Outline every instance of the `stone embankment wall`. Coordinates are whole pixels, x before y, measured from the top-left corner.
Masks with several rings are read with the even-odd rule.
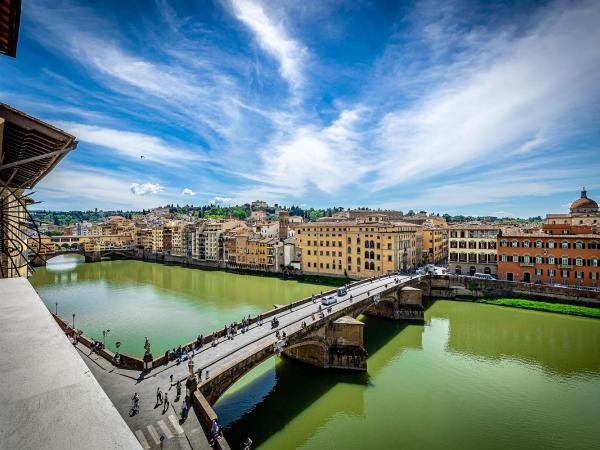
[[[585,305],[595,307],[600,307],[600,291],[571,288],[564,288],[555,286],[497,280],[490,280],[454,275],[446,275],[444,276],[424,276],[412,282],[413,286],[422,287],[425,283],[430,289],[428,293],[431,298],[445,298],[468,297],[478,298],[493,297],[513,297],[555,302]]]
[[[119,367],[135,370],[143,370],[143,362],[140,358],[124,353],[119,353],[121,362]],[[62,329],[69,334],[73,331],[71,326],[64,319],[57,315],[52,313],[52,315]],[[112,364],[115,362],[115,353],[107,349],[102,349],[97,353]],[[93,339],[81,333],[79,336],[78,341],[88,348],[91,348],[94,341]]]

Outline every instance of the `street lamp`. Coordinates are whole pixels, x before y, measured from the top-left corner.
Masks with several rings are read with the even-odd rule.
[[[73,320],[72,324],[73,326],[73,330],[75,330],[75,315],[76,317],[75,313],[72,314]]]
[[[105,347],[106,345],[106,336],[110,331],[110,329],[106,329],[108,330],[104,330],[102,331],[103,337],[103,343]]]
[[[58,315],[57,309],[58,307],[58,302],[55,302],[55,315]]]

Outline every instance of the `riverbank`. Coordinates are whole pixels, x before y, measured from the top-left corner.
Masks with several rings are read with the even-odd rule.
[[[527,309],[561,314],[574,315],[592,318],[600,318],[600,308],[560,303],[552,303],[540,301],[517,298],[483,298],[479,299],[459,298],[455,300],[477,303],[482,303],[515,308]]]

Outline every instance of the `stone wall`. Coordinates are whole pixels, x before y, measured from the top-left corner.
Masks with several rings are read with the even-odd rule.
[[[425,282],[431,285],[431,298],[440,298],[472,297],[476,298],[493,297],[515,297],[554,302],[558,302],[600,307],[600,291],[571,288],[565,288],[547,285],[542,285],[501,280],[489,280],[453,275],[422,277],[420,283]]]

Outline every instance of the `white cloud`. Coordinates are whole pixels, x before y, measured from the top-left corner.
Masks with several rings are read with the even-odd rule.
[[[195,196],[196,194],[192,189],[188,188],[184,188],[181,193],[181,195],[186,196]]]
[[[57,126],[63,128],[76,136],[78,140],[111,149],[120,155],[140,161],[152,161],[168,166],[180,166],[195,161],[205,161],[206,157],[198,150],[194,152],[169,144],[160,138],[145,134],[71,122],[56,122]]]
[[[131,173],[122,173],[112,170],[71,163],[65,161],[46,176],[37,186],[39,190],[35,197],[43,201],[41,207],[60,210],[87,209],[95,207],[106,209],[137,209],[154,207],[171,202],[170,198],[163,196],[163,191],[147,196],[136,195],[131,189],[131,177],[136,175]]]
[[[583,3],[579,8],[573,7],[566,9],[551,8],[530,31],[521,37],[500,39],[470,50],[478,55],[465,56],[470,61],[479,61],[426,95],[410,107],[396,110],[385,115],[377,130],[377,143],[382,151],[375,190],[388,187],[410,180],[427,178],[456,169],[474,168],[503,160],[510,164],[510,156],[517,153],[530,152],[545,144],[539,134],[546,129],[563,129],[562,120],[570,115],[577,121],[577,115],[598,101],[597,85],[600,81],[600,53],[597,49],[600,38],[600,3]]]
[[[130,190],[133,194],[137,195],[142,196],[149,194],[157,194],[165,189],[160,184],[150,183],[141,183],[143,184],[135,183],[130,184]]]
[[[257,180],[269,180],[264,183],[272,185],[287,195],[297,197],[303,195],[311,185],[325,193],[333,193],[357,180],[369,170],[369,162],[360,160],[359,150],[360,144],[360,133],[354,128],[364,111],[360,108],[343,111],[329,127],[321,128],[307,125],[300,127],[293,133],[277,139],[266,146],[261,152],[263,163],[263,170]]]
[[[275,23],[266,13],[262,5],[255,1],[243,0],[231,0],[231,5],[235,16],[249,28],[255,35],[259,44],[265,51],[279,62],[279,70],[282,77],[294,88],[300,87],[303,83],[302,65],[308,53],[307,49],[288,34],[282,23]]]
[[[219,196],[215,196],[213,199],[209,200],[210,205],[211,204],[220,205],[228,204],[232,203],[233,199],[228,197]]]

